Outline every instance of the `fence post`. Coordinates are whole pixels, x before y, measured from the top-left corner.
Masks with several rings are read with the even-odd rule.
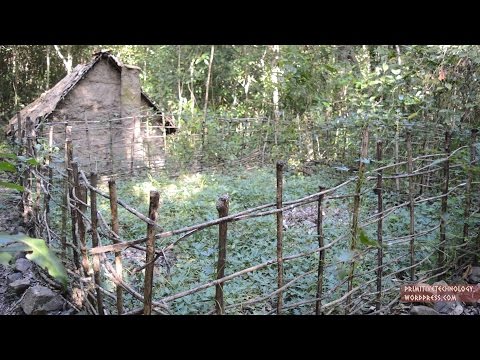
[[[282,288],[283,284],[283,218],[283,212],[279,211],[276,215],[277,233],[277,265],[278,273],[277,282],[278,288]],[[277,161],[276,168],[276,205],[277,209],[283,208],[283,171],[285,163],[282,161]],[[283,294],[281,290],[277,296],[277,315],[281,315],[283,304]]]
[[[114,172],[114,164],[113,145],[113,119],[110,119],[109,122],[109,134],[110,146],[109,150],[110,160],[110,173],[113,174]]]
[[[51,192],[53,188],[53,173],[52,158],[53,136],[53,125],[50,125],[49,130],[48,154],[45,165],[46,165],[47,169],[48,182],[46,185],[46,189],[47,191],[44,197],[45,216],[45,220],[47,229],[47,244],[50,244],[50,235],[49,231],[50,227],[50,206]]]
[[[442,194],[441,208],[440,231],[440,241],[438,251],[438,270],[440,273],[445,264],[446,233],[446,218],[448,204],[448,200],[449,176],[449,166],[450,162],[449,158],[450,154],[451,133],[447,130],[445,133],[445,154],[447,158],[444,164],[444,184]]]
[[[364,179],[365,165],[365,161],[368,155],[368,148],[369,134],[368,127],[365,127],[362,133],[362,139],[360,153],[358,176],[354,198],[351,233],[352,234],[350,246],[350,250],[354,252],[357,246],[358,224],[359,220],[360,200],[361,189],[363,184]],[[356,261],[352,260],[351,266],[348,278],[348,283],[347,292],[351,291],[353,287],[353,282],[355,267],[355,262]],[[351,293],[347,297],[347,314],[351,304]]]
[[[93,171],[92,161],[91,150],[91,145],[89,128],[87,116],[86,111],[84,114],[85,130],[87,145],[88,156],[89,162],[88,169],[91,171]]]
[[[32,195],[33,184],[32,173],[31,169],[33,165],[27,164],[27,169],[24,181],[24,192],[22,197],[23,201],[23,219],[25,223],[29,229],[28,231],[31,236],[35,230],[35,223],[33,220]],[[33,121],[27,116],[25,123],[26,149],[25,153],[27,157],[33,157]]]
[[[23,133],[22,118],[20,114],[20,112],[17,113],[18,135],[19,151],[19,155],[23,155],[23,138],[24,134]]]
[[[77,224],[78,237],[79,243],[79,251],[82,257],[81,261],[81,265],[84,271],[85,275],[88,275],[90,271],[90,266],[88,261],[86,244],[86,240],[85,236],[86,232],[85,224],[83,218],[86,211],[87,194],[85,185],[80,184],[79,178],[78,163],[73,161],[71,164],[73,173],[75,196],[77,199],[74,200],[74,203],[77,209],[75,209],[76,214],[75,216]]]
[[[111,216],[111,222],[112,230],[117,237],[113,239],[113,243],[119,243],[119,222],[118,217],[117,196],[116,183],[114,179],[110,179],[108,183],[109,185],[110,204]],[[124,313],[123,304],[123,288],[117,284],[116,289],[117,300],[116,301],[117,311],[119,315]],[[120,280],[123,280],[122,275],[123,270],[122,267],[122,256],[121,251],[117,251],[119,252],[115,252],[115,268],[117,275]]]
[[[41,167],[38,163],[34,166],[35,172],[34,170],[35,185],[36,189],[35,194],[35,200],[33,208],[34,226],[34,233],[36,238],[42,238],[42,231],[43,223],[41,219],[40,202],[42,191],[42,184],[44,184],[44,179],[41,173]],[[32,139],[32,156],[36,161],[38,153],[36,146],[38,136],[35,126],[35,122],[33,122],[32,127],[31,135]],[[39,132],[42,133],[43,131],[43,123],[41,123]],[[39,121],[42,119],[38,119]]]
[[[97,229],[98,225],[96,192],[92,190],[90,191],[91,211],[91,219],[92,241],[92,247],[95,247],[99,246],[98,234]],[[100,261],[97,253],[93,257],[93,261],[94,281],[97,286],[101,287]],[[103,305],[103,295],[100,289],[96,287],[96,294],[98,314],[101,315],[105,315]],[[97,173],[92,172],[90,176],[90,182],[92,187],[97,188]]]
[[[419,189],[419,194],[420,196],[423,195],[426,189],[425,190],[426,180],[426,174],[422,174],[420,178]],[[426,155],[427,153],[427,139],[425,138],[422,145],[422,155]]]
[[[133,124],[131,148],[130,170],[130,174],[133,175],[134,161],[135,146],[136,136],[136,118],[134,115],[133,120]]]
[[[224,273],[226,262],[226,255],[227,233],[227,222],[223,222],[219,224],[219,249],[217,267],[217,279],[220,279],[224,277]],[[216,284],[215,301],[215,306],[217,315],[224,315],[224,303],[223,288],[223,284]],[[225,195],[220,196],[216,204],[216,208],[218,212],[220,218],[228,216],[229,206],[229,197],[226,193]]]
[[[383,170],[379,170],[377,173],[377,182],[376,186],[377,200],[377,211],[378,215],[377,230],[377,240],[379,247],[377,253],[377,264],[378,268],[377,273],[377,295],[376,310],[381,309],[382,287],[383,263],[383,194]],[[376,155],[377,165],[381,167],[382,157],[382,152],[383,142],[380,140],[377,141]]]
[[[153,277],[155,253],[155,226],[148,224],[147,227],[146,258],[146,263],[144,285],[144,308],[143,315],[151,315],[152,307],[153,283]],[[159,192],[154,190],[153,189],[150,193],[149,218],[156,223],[157,217],[157,212],[159,204]]]
[[[77,202],[74,196],[74,185],[78,180],[78,168],[77,164],[73,162],[73,147],[71,139],[71,126],[67,126],[67,132],[70,136],[69,140],[66,144],[67,148],[67,168],[68,188],[69,200],[68,207],[70,208],[71,222],[71,226],[73,257],[75,266],[78,268],[81,266],[80,262],[80,258],[78,253],[78,249],[77,222],[77,210],[74,208],[77,206]]]
[[[63,178],[62,186],[63,184],[63,193],[61,225],[61,236],[62,252],[65,257],[67,253],[66,244],[67,244],[66,237],[66,226],[68,214],[69,202],[68,197],[69,199],[68,188],[68,176]],[[67,154],[68,142],[71,142],[71,127],[68,126],[68,123],[66,123],[65,130],[65,149],[64,157],[65,173],[68,174],[68,161]]]
[[[468,220],[470,216],[471,198],[473,174],[473,168],[476,164],[476,140],[478,129],[471,129],[470,150],[470,161],[468,169],[468,175],[466,185],[466,191],[465,189],[466,194],[464,215],[464,219],[463,236],[462,243],[465,243],[469,235],[469,227]]]
[[[164,155],[166,158],[167,154],[167,125],[165,117],[163,119],[163,134],[164,150]],[[148,122],[148,119],[147,120]]]
[[[317,297],[316,306],[316,310],[315,314],[320,316],[321,312],[321,301],[323,286],[323,273],[324,269],[325,249],[321,249],[319,254],[318,272],[317,281],[317,288],[316,299]],[[323,223],[323,208],[322,203],[324,198],[324,194],[319,195],[317,210],[317,229],[318,245],[320,249],[324,246]],[[319,192],[323,192],[326,188],[320,185]]]
[[[406,134],[407,150],[407,172],[409,176],[408,179],[409,201],[409,210],[410,218],[409,225],[410,247],[410,281],[415,281],[415,270],[414,266],[415,262],[415,226],[414,203],[414,178],[412,175],[413,171],[412,148],[412,136],[411,129],[408,129]]]
[[[394,149],[394,156],[395,164],[398,164],[400,162],[399,157],[399,122],[397,119],[396,124],[395,140]],[[400,193],[400,180],[397,176],[395,179],[395,188],[397,193],[397,197]],[[395,167],[395,175],[398,175],[400,171],[399,170],[399,166],[397,165]]]

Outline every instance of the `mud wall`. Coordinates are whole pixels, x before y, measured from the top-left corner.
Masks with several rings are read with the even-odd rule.
[[[63,150],[65,139],[65,120],[72,126],[72,139],[74,150],[74,159],[85,172],[95,171],[102,175],[121,173],[138,170],[147,166],[161,166],[164,162],[163,139],[159,137],[151,138],[144,141],[145,133],[152,133],[146,123],[149,119],[150,124],[159,125],[154,119],[145,117],[151,109],[146,101],[140,95],[140,86],[137,69],[126,69],[123,77],[118,70],[105,59],[98,62],[64,99],[59,104],[47,123],[43,127],[43,136],[47,138],[51,127],[53,127],[53,145],[60,148],[59,158],[63,159]],[[152,132],[157,136],[158,129]],[[124,97],[126,104],[121,104]],[[122,77],[125,81],[122,88]]]

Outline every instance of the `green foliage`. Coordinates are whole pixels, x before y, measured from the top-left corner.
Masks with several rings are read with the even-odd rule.
[[[395,138],[402,144],[405,129],[413,129],[415,152],[419,153],[422,140],[428,140],[427,154],[437,154],[443,150],[440,140],[430,136],[430,130],[441,131],[449,128],[457,133],[453,149],[468,143],[467,129],[480,126],[478,115],[480,55],[479,46],[446,46],[400,45],[396,46],[354,45],[311,46],[307,45],[256,46],[246,45],[215,45],[208,101],[205,105],[210,45],[119,45],[107,47],[124,62],[140,66],[142,86],[179,128],[176,134],[168,137],[168,155],[167,170],[179,175],[174,181],[165,176],[151,177],[149,182],[122,182],[119,196],[144,213],[148,211],[148,190],[154,187],[160,190],[162,202],[159,219],[164,229],[173,229],[216,218],[215,201],[220,194],[229,193],[231,198],[230,213],[275,201],[273,171],[259,170],[226,174],[207,169],[208,175],[188,174],[189,169],[201,159],[204,165],[241,169],[259,162],[269,166],[279,159],[287,160],[285,200],[295,199],[318,190],[318,185],[332,186],[351,175],[359,161],[371,165],[374,149],[370,145],[369,158],[359,160],[360,130],[368,124],[372,138],[385,140],[384,157],[391,159]],[[52,46],[0,46],[0,65],[5,71],[0,83],[0,111],[6,120],[66,74],[63,63]],[[176,264],[169,274],[163,268],[158,277],[156,296],[161,297],[213,278],[216,253],[216,230],[212,228],[196,233],[175,248]],[[256,218],[248,221],[229,224],[228,272],[275,257],[275,224],[271,218]],[[273,290],[276,279],[275,268],[269,268],[228,283],[224,289],[228,301],[247,299]],[[312,248],[317,245],[314,231],[303,223],[285,231],[285,251],[290,254]],[[339,261],[341,265],[325,268],[326,285],[332,287],[341,283],[354,256],[360,256],[340,247],[326,254],[329,262]],[[201,312],[210,308],[213,289],[175,301],[173,310],[178,313]],[[384,219],[385,235],[394,238],[408,235],[409,211],[401,207]],[[0,172],[7,175],[22,172],[27,165],[35,166],[42,162],[42,148],[37,159],[18,158],[11,154],[0,155]],[[438,222],[439,205],[422,203],[415,207],[415,231],[428,229]],[[460,233],[464,197],[453,193],[449,198],[449,232]],[[130,214],[121,212],[122,236],[130,240],[144,234],[146,226]],[[73,65],[89,59],[91,52],[107,46],[62,46],[58,49],[73,58]],[[421,259],[431,253],[438,238],[438,230],[416,239],[416,257]],[[470,165],[468,151],[460,151],[451,160],[460,166],[453,171],[461,177],[471,170],[475,179],[480,170]],[[285,263],[288,276],[292,277],[317,265],[314,256],[308,260]],[[307,278],[288,292],[291,301],[316,293]],[[327,216],[324,226],[326,239],[336,238],[343,232],[337,222],[345,218]],[[379,247],[374,239],[375,225],[359,228],[359,244],[365,247]],[[361,214],[376,212],[376,198],[371,194],[363,194]],[[390,193],[388,180],[384,193],[385,203],[390,206],[403,202],[402,195]],[[361,271],[373,266],[376,260],[369,254],[355,261]],[[384,256],[390,260],[402,253],[405,240]],[[436,157],[423,164],[435,168],[443,166],[445,159]],[[3,178],[0,186],[22,191],[23,187]],[[321,176],[307,167],[312,164],[332,164],[329,168],[321,167]],[[349,215],[349,202],[336,201],[334,206]],[[431,194],[438,194],[440,184],[432,173]],[[141,281],[141,274],[126,273],[134,281]],[[467,220],[473,229],[478,222],[476,215]],[[48,75],[45,60],[48,55],[51,63]],[[402,145],[399,158],[405,158]],[[409,265],[406,258],[399,265]],[[311,171],[315,176],[303,176]],[[260,305],[251,311],[259,312]],[[205,133],[204,145],[200,140]]]
[[[8,162],[4,161],[0,161],[0,171],[15,172],[16,172],[16,169],[14,165]]]
[[[10,161],[0,161],[0,172],[18,173],[23,171],[27,165],[34,166],[40,164],[39,160],[34,158],[28,158],[24,156],[18,156],[12,153],[0,153],[0,159],[10,159]],[[0,188],[4,188],[11,189],[19,191],[24,191],[24,187],[14,182],[8,181],[0,180]]]
[[[367,235],[363,228],[360,228],[359,231],[359,237],[360,243],[366,246],[380,247],[380,244],[376,241],[370,239]]]
[[[66,271],[63,265],[56,255],[48,247],[43,239],[31,238],[23,234],[11,235],[4,233],[0,233],[0,263],[4,265],[8,265],[11,259],[13,254],[20,252],[29,252],[26,257],[48,271],[50,275],[61,283],[65,287],[67,286],[68,280]]]
[[[10,182],[0,181],[0,187],[4,188],[11,189],[19,191],[24,191],[24,187],[20,185]]]

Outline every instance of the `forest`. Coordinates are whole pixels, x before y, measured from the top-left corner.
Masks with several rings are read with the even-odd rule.
[[[480,211],[478,151],[480,46],[467,45],[0,45],[0,314],[179,315],[201,314],[254,315],[400,315],[480,315]],[[141,89],[163,120],[127,113],[96,118],[86,111],[77,118],[21,118],[22,111],[62,81],[75,78],[57,103],[69,105],[68,92],[83,81],[91,81],[79,65],[102,60],[103,54],[113,55],[122,75],[139,69]],[[126,164],[124,172],[113,172],[115,161]],[[114,95],[104,92],[98,97],[108,99]],[[98,160],[105,148],[105,165]],[[85,109],[96,107],[86,102]]]

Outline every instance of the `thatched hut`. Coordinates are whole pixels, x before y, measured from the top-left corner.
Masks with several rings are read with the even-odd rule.
[[[19,138],[19,118],[21,129],[27,118],[33,120],[40,139],[52,146],[61,149],[57,159],[62,159],[61,153],[64,147],[66,125],[72,126],[72,139],[74,151],[74,160],[78,162],[81,169],[106,174],[124,173],[147,167],[160,167],[164,165],[165,159],[164,143],[167,135],[176,131],[171,121],[164,119],[160,110],[148,96],[142,91],[140,83],[140,68],[123,64],[108,52],[101,51],[95,54],[91,62],[77,65],[70,73],[49,90],[23,109],[9,121],[6,131],[8,135]]]

